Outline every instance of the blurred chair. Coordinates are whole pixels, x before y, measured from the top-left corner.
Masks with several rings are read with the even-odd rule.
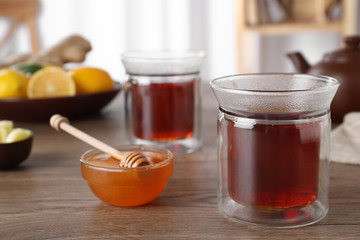
[[[38,14],[40,6],[39,0],[0,0],[0,18],[7,18],[11,20],[11,23],[7,31],[4,35],[0,40],[0,50],[12,36],[16,31],[17,28],[21,26],[23,23],[27,25],[29,31],[29,35],[31,44],[32,53],[37,53],[39,50],[39,42],[38,31],[36,22],[36,18]]]

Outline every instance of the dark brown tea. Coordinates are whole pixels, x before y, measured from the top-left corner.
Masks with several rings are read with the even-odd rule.
[[[132,107],[133,127],[135,136],[141,139],[156,141],[169,141],[193,137],[194,123],[194,118],[195,98],[194,94],[195,90],[195,79],[192,80],[183,82],[176,82],[144,83],[133,81],[131,88],[132,96]],[[157,76],[160,78],[165,76]]]
[[[256,124],[250,127],[241,126],[238,122],[229,120],[227,127],[228,145],[228,166],[229,194],[233,200],[245,205],[249,205],[262,208],[279,209],[302,207],[309,205],[317,198],[318,182],[318,175],[320,152],[321,127],[319,122],[299,125],[294,124],[274,125],[268,125]],[[261,118],[278,120],[285,119],[289,119],[289,115],[266,115]]]

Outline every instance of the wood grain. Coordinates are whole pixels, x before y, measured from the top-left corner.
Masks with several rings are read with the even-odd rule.
[[[87,145],[64,133],[58,133],[47,124],[15,123],[35,131],[33,151],[29,158],[18,169],[0,172],[0,239],[143,239],[345,239],[360,239],[360,167],[341,164],[331,164],[330,199],[330,211],[325,219],[314,225],[296,229],[281,230],[256,228],[228,220],[219,211],[217,207],[216,121],[217,103],[207,83],[203,88],[203,116],[204,146],[200,151],[186,155],[176,156],[174,174],[170,179],[167,187],[160,197],[147,205],[133,208],[121,208],[108,205],[100,201],[94,196],[81,176],[79,161],[79,156],[88,149]],[[73,125],[100,139],[115,145],[125,143],[121,95],[100,115],[84,120],[72,121]]]

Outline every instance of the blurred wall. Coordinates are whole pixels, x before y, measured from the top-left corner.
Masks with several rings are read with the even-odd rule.
[[[114,79],[121,79],[125,73],[120,60],[120,54],[128,50],[155,49],[194,49],[203,50],[207,53],[202,72],[204,81],[208,81],[213,78],[237,73],[237,65],[236,0],[221,1],[217,0],[114,0],[64,0],[60,1],[46,0],[41,0],[42,7],[38,20],[41,44],[44,49],[52,46],[62,39],[72,34],[81,34],[91,42],[93,49],[88,55],[84,64],[100,67],[110,72]],[[311,64],[320,60],[324,53],[338,48],[340,40],[338,35],[334,33],[303,33],[291,35],[259,37],[255,39],[254,49],[256,53],[253,60],[255,72],[290,72],[294,70],[290,62],[286,57],[286,53],[297,50],[303,52]],[[9,43],[5,51],[0,52],[0,59],[10,52],[29,52],[29,46],[28,37],[26,28],[21,28],[16,39]],[[6,22],[0,20],[0,30],[4,30]]]
[[[42,8],[38,21],[40,30],[41,43],[43,48],[49,48],[65,37],[74,34],[80,34],[91,42],[93,49],[86,58],[85,64],[101,67],[110,72],[114,79],[120,79],[125,73],[120,61],[120,54],[128,50],[161,49],[191,49],[204,50],[206,54],[202,74],[205,81],[213,77],[236,72],[236,54],[235,17],[234,0],[221,1],[215,0],[183,0],[179,1],[169,0],[76,0],[64,0],[60,1],[46,0],[41,0]],[[26,30],[22,29],[19,33],[15,51],[28,51],[29,45]]]

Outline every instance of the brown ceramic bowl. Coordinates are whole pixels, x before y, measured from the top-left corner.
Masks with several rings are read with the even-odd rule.
[[[45,98],[43,99],[0,99],[0,119],[10,119],[14,121],[32,122],[35,121],[48,121],[51,116],[56,113],[63,115],[70,119],[81,118],[100,112],[100,110],[114,99],[121,89],[120,83],[116,82],[114,88],[109,91],[92,94],[77,95],[72,97]]]
[[[4,143],[0,144],[0,170],[5,170],[14,168],[27,159],[31,151],[33,138],[33,133],[32,136],[24,140],[12,143]]]

